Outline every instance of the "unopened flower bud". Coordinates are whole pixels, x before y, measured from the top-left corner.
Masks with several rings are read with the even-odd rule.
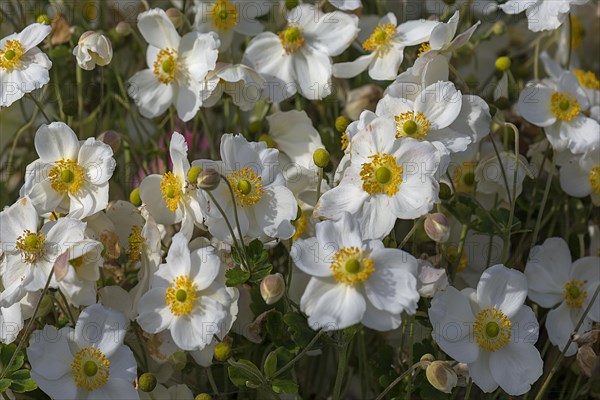
[[[343,115],[340,116],[335,119],[335,127],[337,131],[341,133],[345,132],[347,128],[351,121],[346,117]]]
[[[435,361],[435,357],[431,354],[429,353],[425,353],[420,359],[421,362],[431,362]]]
[[[185,352],[183,351],[177,351],[171,355],[170,358],[170,362],[173,369],[179,371],[184,369],[187,364],[187,356]]]
[[[154,390],[157,384],[157,380],[155,376],[151,373],[144,373],[139,377],[138,381],[139,389],[144,392],[150,392]]]
[[[200,393],[202,394],[198,394],[195,398],[195,400],[212,400],[212,398],[209,394],[205,393]]]
[[[188,171],[187,176],[188,182],[192,183],[196,183],[200,174],[201,174],[202,170],[202,168],[198,166],[194,165],[193,164]]]
[[[175,8],[170,8],[165,11],[165,12],[168,17],[176,28],[179,28],[183,24],[184,18],[183,14],[177,9]]]
[[[129,197],[130,202],[135,206],[138,207],[142,205],[142,202],[140,194],[139,188],[136,188],[132,190]]]
[[[104,35],[91,31],[83,33],[80,37],[78,44],[73,50],[73,55],[75,55],[79,66],[83,69],[88,70],[93,70],[96,65],[103,66],[109,64],[113,56],[112,46],[109,39]]]
[[[51,20],[48,15],[44,14],[42,14],[37,17],[36,22],[42,24],[47,25],[51,25]]]
[[[313,160],[316,166],[320,168],[326,168],[329,163],[330,159],[330,155],[328,151],[323,148],[321,148],[314,151],[313,156]]]
[[[266,143],[268,148],[273,148],[275,147],[275,143],[271,137],[269,135],[265,134],[261,134],[258,139],[259,142],[264,142]]]
[[[492,30],[494,34],[499,36],[503,34],[506,30],[505,24],[502,22],[497,22],[493,25]]]
[[[434,361],[426,368],[426,377],[430,384],[438,390],[447,393],[451,393],[452,389],[457,386],[458,378],[456,373],[445,361]]]
[[[439,196],[441,200],[447,200],[451,198],[452,196],[452,191],[449,185],[448,185],[444,183],[440,183],[440,185]]]
[[[211,168],[206,168],[198,175],[196,183],[199,188],[207,191],[211,191],[217,188],[220,182],[221,178],[219,172]]]
[[[121,21],[116,25],[115,30],[117,34],[124,37],[129,35],[132,31],[132,27],[129,23],[125,21]]]
[[[440,213],[433,213],[427,215],[424,222],[424,227],[425,231],[429,237],[436,242],[443,243],[447,241],[449,237],[450,233],[450,224],[447,218],[444,214]]]
[[[109,145],[115,154],[120,147],[122,141],[121,136],[118,132],[111,130],[103,132],[99,135],[98,135],[97,139]]]
[[[225,361],[230,357],[232,352],[231,350],[231,346],[229,343],[225,342],[220,342],[215,346],[214,351],[214,358],[219,361]]]
[[[497,58],[495,62],[495,69],[501,72],[504,72],[509,70],[511,66],[511,60],[510,58],[506,56],[502,56],[502,57]]]
[[[260,285],[260,292],[263,299],[267,305],[273,304],[280,300],[285,292],[285,282],[283,276],[279,273],[269,275],[263,279]]]

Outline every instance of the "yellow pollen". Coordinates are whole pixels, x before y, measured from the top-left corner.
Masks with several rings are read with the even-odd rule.
[[[179,180],[171,171],[165,173],[160,184],[160,189],[163,196],[162,197],[166,204],[168,209],[172,212],[174,212],[177,210],[182,194],[182,184]]]
[[[363,282],[368,279],[371,274],[375,271],[374,265],[374,261],[368,258],[369,254],[365,254],[364,250],[360,250],[356,247],[343,247],[333,256],[333,261],[330,265],[330,269],[332,270],[334,277],[338,282],[351,286]]]
[[[573,72],[577,78],[581,86],[588,89],[596,90],[600,90],[600,83],[594,73],[590,71],[586,71],[579,69],[574,69]]]
[[[570,307],[577,308],[581,308],[586,300],[588,293],[584,290],[586,281],[582,281],[574,279],[564,284],[564,295],[565,301]]]
[[[218,0],[213,6],[211,12],[211,19],[213,24],[216,28],[220,30],[227,31],[235,27],[238,23],[238,7],[230,1],[226,0]]]
[[[382,57],[389,50],[391,39],[395,36],[397,32],[396,28],[393,24],[389,23],[383,24],[379,23],[369,38],[364,42],[362,46],[365,50],[370,51],[378,51],[378,57]]]
[[[11,71],[16,68],[20,65],[20,58],[24,55],[24,50],[19,40],[7,40],[4,46],[0,51],[0,68],[7,71]]]
[[[170,288],[167,288],[165,296],[166,303],[169,307],[172,314],[176,316],[188,315],[193,309],[197,296],[195,285],[188,275],[181,275],[176,277]]]
[[[228,175],[227,178],[232,188],[238,205],[242,206],[242,207],[256,204],[261,198],[264,191],[262,188],[262,177],[256,175],[256,174],[251,168],[245,167]]]
[[[456,265],[457,263],[458,252],[456,247],[449,247],[447,250],[447,256],[448,260],[452,265]],[[468,265],[468,259],[464,251],[463,252],[459,261],[458,260],[457,272],[461,272],[465,271]]]
[[[423,54],[431,50],[431,47],[429,42],[425,42],[423,43],[422,43],[418,50],[418,57],[419,57]]]
[[[301,213],[300,217],[295,221],[294,220],[293,224],[295,228],[295,232],[292,238],[292,240],[296,240],[300,238],[303,233],[305,232],[307,224],[307,218],[304,213]]]
[[[371,162],[362,164],[360,175],[363,182],[362,189],[371,195],[385,193],[391,197],[399,191],[399,187],[402,182],[402,176],[403,170],[401,166],[398,166],[394,157],[388,154],[378,154],[380,153],[369,156]]]
[[[141,229],[137,224],[132,227],[131,233],[128,238],[129,247],[127,253],[129,261],[135,262],[141,260],[142,251],[145,241],[144,237],[142,236]]]
[[[407,137],[411,137],[421,141],[429,134],[430,123],[424,114],[419,112],[408,111],[410,112],[405,112],[395,117],[396,127],[396,138]]]
[[[177,58],[178,54],[176,50],[170,49],[161,49],[158,53],[155,61],[153,65],[153,72],[161,83],[165,84],[169,84],[174,80],[175,74],[177,67]]]
[[[551,104],[551,111],[555,116],[558,120],[565,121],[569,121],[576,117],[580,113],[581,107],[576,98],[569,93],[554,92],[552,95],[550,100]]]
[[[593,192],[598,194],[599,192],[600,194],[600,166],[595,166],[597,167],[592,168],[590,172],[589,179],[590,184]]]
[[[85,178],[85,171],[73,160],[64,159],[56,162],[54,166],[50,171],[48,176],[52,187],[55,191],[64,194],[66,193],[75,194],[80,190]]]
[[[346,132],[342,133],[340,138],[341,146],[341,150],[344,151],[347,149],[349,143],[348,136]]]
[[[24,262],[31,264],[37,261],[45,255],[45,248],[44,244],[45,240],[45,237],[42,232],[34,233],[28,230],[25,230],[22,235],[18,237],[16,242],[16,246],[21,252]]]
[[[512,335],[511,327],[512,327],[511,321],[508,318],[502,311],[494,307],[481,310],[476,318],[474,329],[475,338],[479,346],[491,352],[501,349],[508,344]]]
[[[76,258],[69,261],[70,264],[76,269],[80,268],[83,264],[85,260],[85,255],[83,255],[81,256]]]
[[[110,363],[102,352],[91,346],[83,348],[77,352],[71,365],[72,373],[74,379],[77,386],[88,391],[92,391],[104,385],[107,381],[110,374]]]
[[[304,30],[299,26],[292,24],[290,24],[285,30],[278,32],[278,35],[283,47],[287,54],[291,54],[294,53],[304,46]]]

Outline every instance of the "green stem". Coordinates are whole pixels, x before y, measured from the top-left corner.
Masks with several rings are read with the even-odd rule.
[[[237,228],[242,247],[242,251],[245,257],[245,245],[244,240],[239,221],[238,214],[236,198],[231,185],[229,181],[225,176],[221,175],[222,180],[225,182],[229,189],[233,204],[234,214],[235,219],[237,226]]]
[[[424,364],[420,363],[416,363],[404,372],[389,385],[384,390],[384,391],[380,393],[376,400],[382,400],[387,394],[390,391],[407,376],[411,373],[416,369],[421,367]]]
[[[219,392],[218,387],[216,384],[214,377],[212,373],[212,369],[210,367],[205,369],[206,371],[208,380],[214,395],[218,397],[219,396]]]
[[[216,200],[214,196],[210,191],[206,191],[206,192],[222,215],[225,222],[232,237],[232,239],[236,248],[240,249],[240,247],[232,227],[227,217],[227,216],[222,208]],[[239,254],[244,255],[243,250],[241,250]],[[244,264],[246,263],[244,258]]]
[[[341,395],[341,390],[347,362],[348,343],[339,346],[339,357],[338,361],[337,372],[334,386],[333,399],[335,400],[339,400]]]
[[[318,179],[316,191],[316,198],[317,202],[319,201],[321,193],[321,185],[323,178],[323,168],[318,167]]]
[[[502,262],[506,265],[508,254],[508,250],[510,246],[510,242],[516,204],[517,178],[519,163],[519,132],[515,125],[510,123],[506,123],[505,125],[511,127],[513,131],[515,136],[514,141],[515,139],[515,157],[513,177],[512,192],[513,196],[512,201],[510,205],[510,209],[509,218],[506,228],[505,238],[502,251]]]
[[[539,232],[546,203],[548,199],[550,189],[553,177],[554,170],[556,163],[556,154],[553,154],[551,167],[547,178],[546,185],[542,201],[537,218],[532,238],[531,246],[535,246]]]
[[[72,311],[68,301],[67,301],[66,297],[63,292],[59,289],[58,288],[58,292],[63,301],[64,302],[66,311],[69,319],[73,326],[75,326],[76,322],[76,321],[72,313]]]
[[[600,292],[600,284],[598,284],[594,293],[589,303],[584,312],[583,312],[568,341],[559,355],[555,361],[552,368],[547,376],[544,381],[542,386],[540,390],[536,395],[535,400],[543,400],[545,393],[549,387],[553,377],[559,368],[560,364],[564,357],[566,352],[573,341],[575,336],[581,327],[585,319],[595,302]]]
[[[83,81],[82,70],[76,63],[76,74],[77,96],[78,101],[77,103],[78,107],[77,108],[78,113],[79,131],[79,136],[83,135],[83,111],[84,107],[83,92]]]
[[[325,331],[319,330],[305,348],[301,351],[291,360],[280,369],[274,373],[271,379],[274,379],[284,373],[288,370],[300,359],[305,355],[305,353],[309,351],[312,347],[318,340]]]
[[[568,49],[566,64],[565,65],[565,69],[569,70],[570,69],[572,54],[572,50],[573,28],[573,22],[571,13],[569,13],[568,18]]]
[[[414,341],[414,316],[410,316],[409,339],[409,365],[414,363],[413,359],[414,355],[413,347]],[[412,375],[409,375],[408,380],[406,392],[406,400],[410,400],[412,393]]]
[[[52,121],[48,116],[44,110],[43,107],[33,94],[29,93],[28,94],[29,98],[35,103],[37,107],[44,117],[46,119],[47,123],[51,123]]]

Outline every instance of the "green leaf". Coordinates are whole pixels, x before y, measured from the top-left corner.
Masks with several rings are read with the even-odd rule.
[[[15,344],[8,344],[10,345],[5,345],[1,347],[0,354],[0,362],[4,370],[9,363],[17,347]],[[14,359],[12,364],[8,370],[8,372],[16,371],[21,368],[24,362],[24,355],[21,350]]]
[[[274,344],[279,347],[281,346],[291,348],[295,347],[290,335],[286,329],[281,329],[284,325],[284,320],[283,316],[281,312],[275,310],[267,315],[265,323],[265,327],[268,334]]]
[[[237,248],[236,247],[232,247],[231,250],[231,255],[232,259],[236,265],[240,265],[242,264],[242,260]]]
[[[230,287],[236,286],[245,283],[250,277],[250,273],[239,269],[230,269],[226,271],[226,285]]]
[[[277,393],[294,394],[298,392],[298,386],[294,381],[290,380],[275,379],[272,383],[272,387],[273,391]]]
[[[251,277],[250,275],[249,281],[254,283],[262,281],[264,278],[270,274],[273,268],[272,264],[268,264],[263,267],[252,272]]]
[[[271,351],[267,356],[264,362],[263,369],[263,371],[266,377],[269,378],[274,375],[275,372],[277,368],[277,352],[275,351]]]
[[[11,378],[12,382],[10,389],[18,393],[23,393],[31,391],[37,389],[37,385],[35,381],[30,377],[30,370],[22,369],[12,374]]]
[[[260,265],[268,258],[268,254],[264,248],[263,244],[258,238],[250,242],[246,249],[246,254],[248,257],[249,261],[256,265]]]
[[[243,387],[258,388],[264,383],[265,379],[259,369],[251,361],[242,359],[235,361],[229,358],[228,362],[230,365],[228,369],[230,379],[237,387]]]
[[[13,380],[22,380],[29,379],[30,377],[30,371],[26,369],[23,369],[16,371],[11,374],[10,377]]]
[[[293,341],[300,347],[306,347],[312,339],[316,333],[315,331],[310,328],[307,321],[305,317],[299,313],[292,312],[284,314],[284,321],[287,325]]]
[[[12,383],[11,379],[5,378],[4,378],[0,380],[0,393],[2,393],[6,391],[11,385]]]

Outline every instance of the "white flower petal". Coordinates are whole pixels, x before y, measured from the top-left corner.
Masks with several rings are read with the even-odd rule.
[[[71,128],[62,122],[54,122],[48,125],[42,125],[35,134],[35,148],[42,161],[49,163],[64,159],[77,161],[77,157],[79,148],[79,143],[77,137]]]
[[[563,301],[564,285],[570,280],[569,275],[571,267],[571,255],[567,243],[561,238],[547,238],[543,244],[532,248],[529,255],[524,273],[528,279],[529,291],[528,295],[533,301],[546,308],[550,308]]]
[[[328,242],[320,243],[316,237],[312,237],[307,239],[299,239],[293,242],[291,254],[295,265],[304,272],[312,276],[323,277],[331,276],[332,272],[329,266],[333,256],[338,249],[337,246],[333,246]]]
[[[415,101],[415,111],[423,113],[431,124],[431,129],[433,130],[445,128],[455,121],[460,113],[462,105],[462,95],[460,91],[457,91],[453,83],[449,82],[437,82],[424,89],[417,97]]]
[[[164,10],[156,8],[142,13],[138,15],[138,28],[146,41],[153,46],[162,49],[170,49],[177,50],[181,39],[174,26],[166,14]]]
[[[510,395],[515,396],[521,395],[529,391],[533,383],[537,381],[542,374],[543,370],[543,362],[539,352],[532,344],[510,342],[507,346],[500,350],[490,354],[490,370],[494,379],[505,392]]]
[[[95,304],[84,309],[79,316],[75,329],[75,341],[80,349],[89,346],[93,346],[97,348],[107,357],[111,357],[119,348],[123,343],[129,322],[123,314],[113,309],[106,308],[99,304]]]
[[[551,111],[550,102],[550,98],[554,91],[553,89],[539,85],[527,87],[520,93],[517,108],[519,112],[525,119],[531,123],[541,127],[548,127],[556,122],[556,118]]]
[[[487,269],[482,275],[477,287],[477,302],[482,309],[494,307],[506,314],[510,320],[516,314],[523,305],[527,295],[527,279],[524,274],[517,270],[508,268],[501,264],[497,264]]]

